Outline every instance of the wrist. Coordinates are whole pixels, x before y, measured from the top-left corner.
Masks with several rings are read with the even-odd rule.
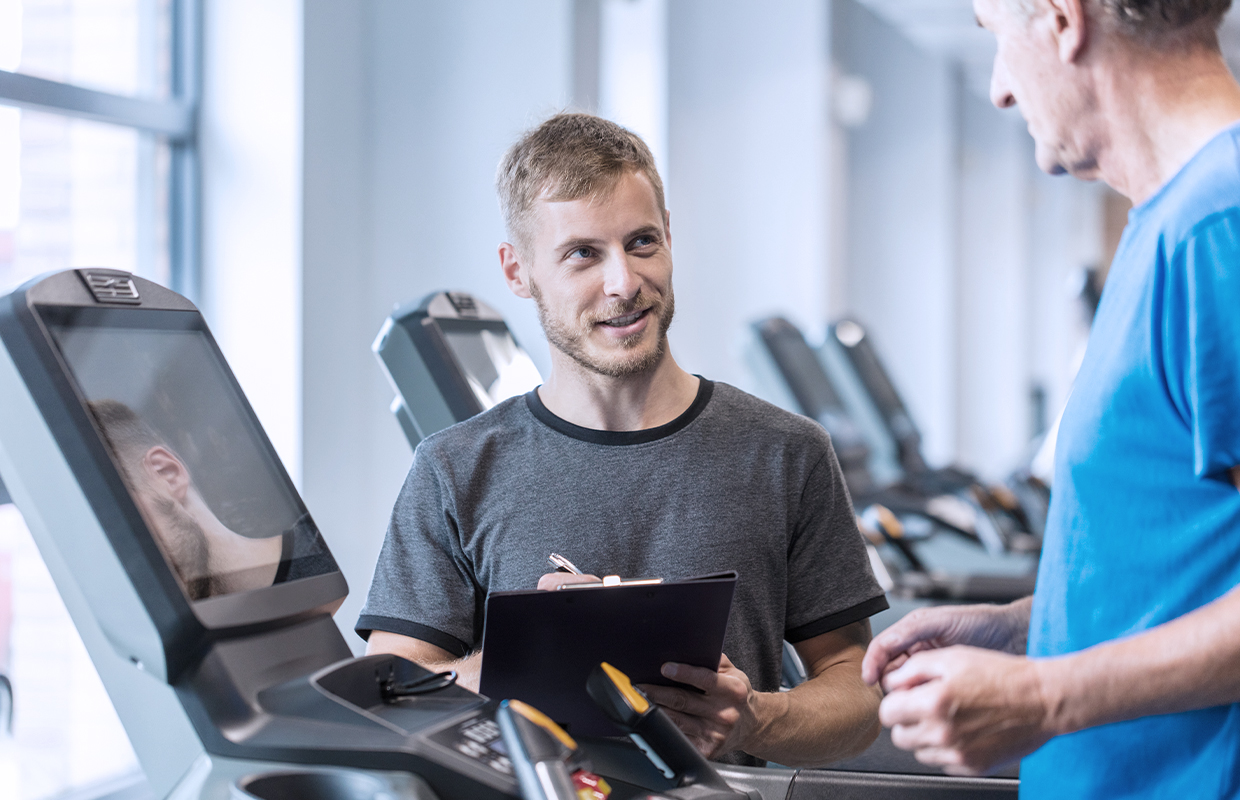
[[[1001,649],[1014,655],[1025,655],[1027,651],[1028,633],[1030,621],[1031,603],[1031,598],[1024,598],[1005,605],[996,607],[996,613],[1001,616],[1004,630],[1004,642]]]
[[[772,732],[783,729],[790,706],[789,692],[759,692],[751,690],[746,705],[749,720],[741,720],[743,727],[735,748],[756,756],[755,751],[762,751],[769,742]]]
[[[1042,728],[1049,736],[1058,736],[1074,732],[1084,727],[1074,717],[1074,712],[1078,711],[1078,704],[1071,699],[1071,680],[1073,668],[1070,657],[1042,659],[1030,659],[1029,663],[1033,669],[1043,710],[1043,719]]]

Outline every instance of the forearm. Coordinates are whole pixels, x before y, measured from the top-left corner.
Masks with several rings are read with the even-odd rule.
[[[1240,607],[1240,588],[1195,611],[1136,636],[1096,646],[1073,655],[1036,662],[1053,733],[1062,734],[1098,725],[1151,715],[1180,712],[1240,702]]]
[[[479,686],[482,655],[481,651],[474,652],[462,658],[456,658],[450,652],[428,642],[399,634],[377,630],[372,632],[367,642],[367,654],[387,653],[399,656],[415,663],[430,671],[439,672],[454,670],[458,673],[458,684],[477,692]]]
[[[755,693],[754,699],[757,727],[744,748],[749,754],[788,766],[818,766],[858,754],[867,748],[879,734],[878,710],[881,694],[877,687],[868,686],[861,680],[859,660],[843,662],[830,667],[789,692]]]
[[[431,662],[419,662],[424,668],[433,672],[440,672],[454,670],[458,673],[457,685],[461,686],[475,692],[479,691],[482,656],[482,651],[477,651],[463,658]]]

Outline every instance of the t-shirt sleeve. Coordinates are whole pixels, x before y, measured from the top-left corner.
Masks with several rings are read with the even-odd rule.
[[[421,445],[415,452],[413,465],[397,500],[367,598],[355,629],[365,639],[375,629],[414,637],[437,646],[461,658],[479,645],[483,606],[471,566],[461,550],[455,512],[441,474],[435,467],[432,451]]]
[[[840,467],[833,449],[829,448],[810,471],[798,504],[795,526],[789,541],[788,564],[788,593],[785,638],[795,644],[866,618],[888,607],[888,602],[872,571],[863,538],[859,531]]]
[[[1194,452],[1194,469],[1197,477],[1217,477],[1240,464],[1240,211],[1233,210],[1209,219],[1197,227],[1184,245],[1177,250],[1168,278],[1163,327],[1164,362],[1173,399],[1191,430]]]

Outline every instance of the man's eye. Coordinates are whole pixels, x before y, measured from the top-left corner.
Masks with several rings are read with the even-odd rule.
[[[587,247],[580,247],[570,252],[568,257],[576,259],[588,259],[593,255],[593,251]]]
[[[642,248],[654,245],[658,241],[652,236],[641,236],[634,239],[631,246],[635,248]]]

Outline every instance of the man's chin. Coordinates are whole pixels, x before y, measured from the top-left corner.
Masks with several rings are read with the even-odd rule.
[[[607,346],[591,346],[588,352],[572,355],[583,366],[593,372],[610,377],[620,378],[646,373],[658,367],[666,353],[666,344],[658,341],[642,342],[647,337],[641,336],[638,342],[627,342],[611,343]]]

